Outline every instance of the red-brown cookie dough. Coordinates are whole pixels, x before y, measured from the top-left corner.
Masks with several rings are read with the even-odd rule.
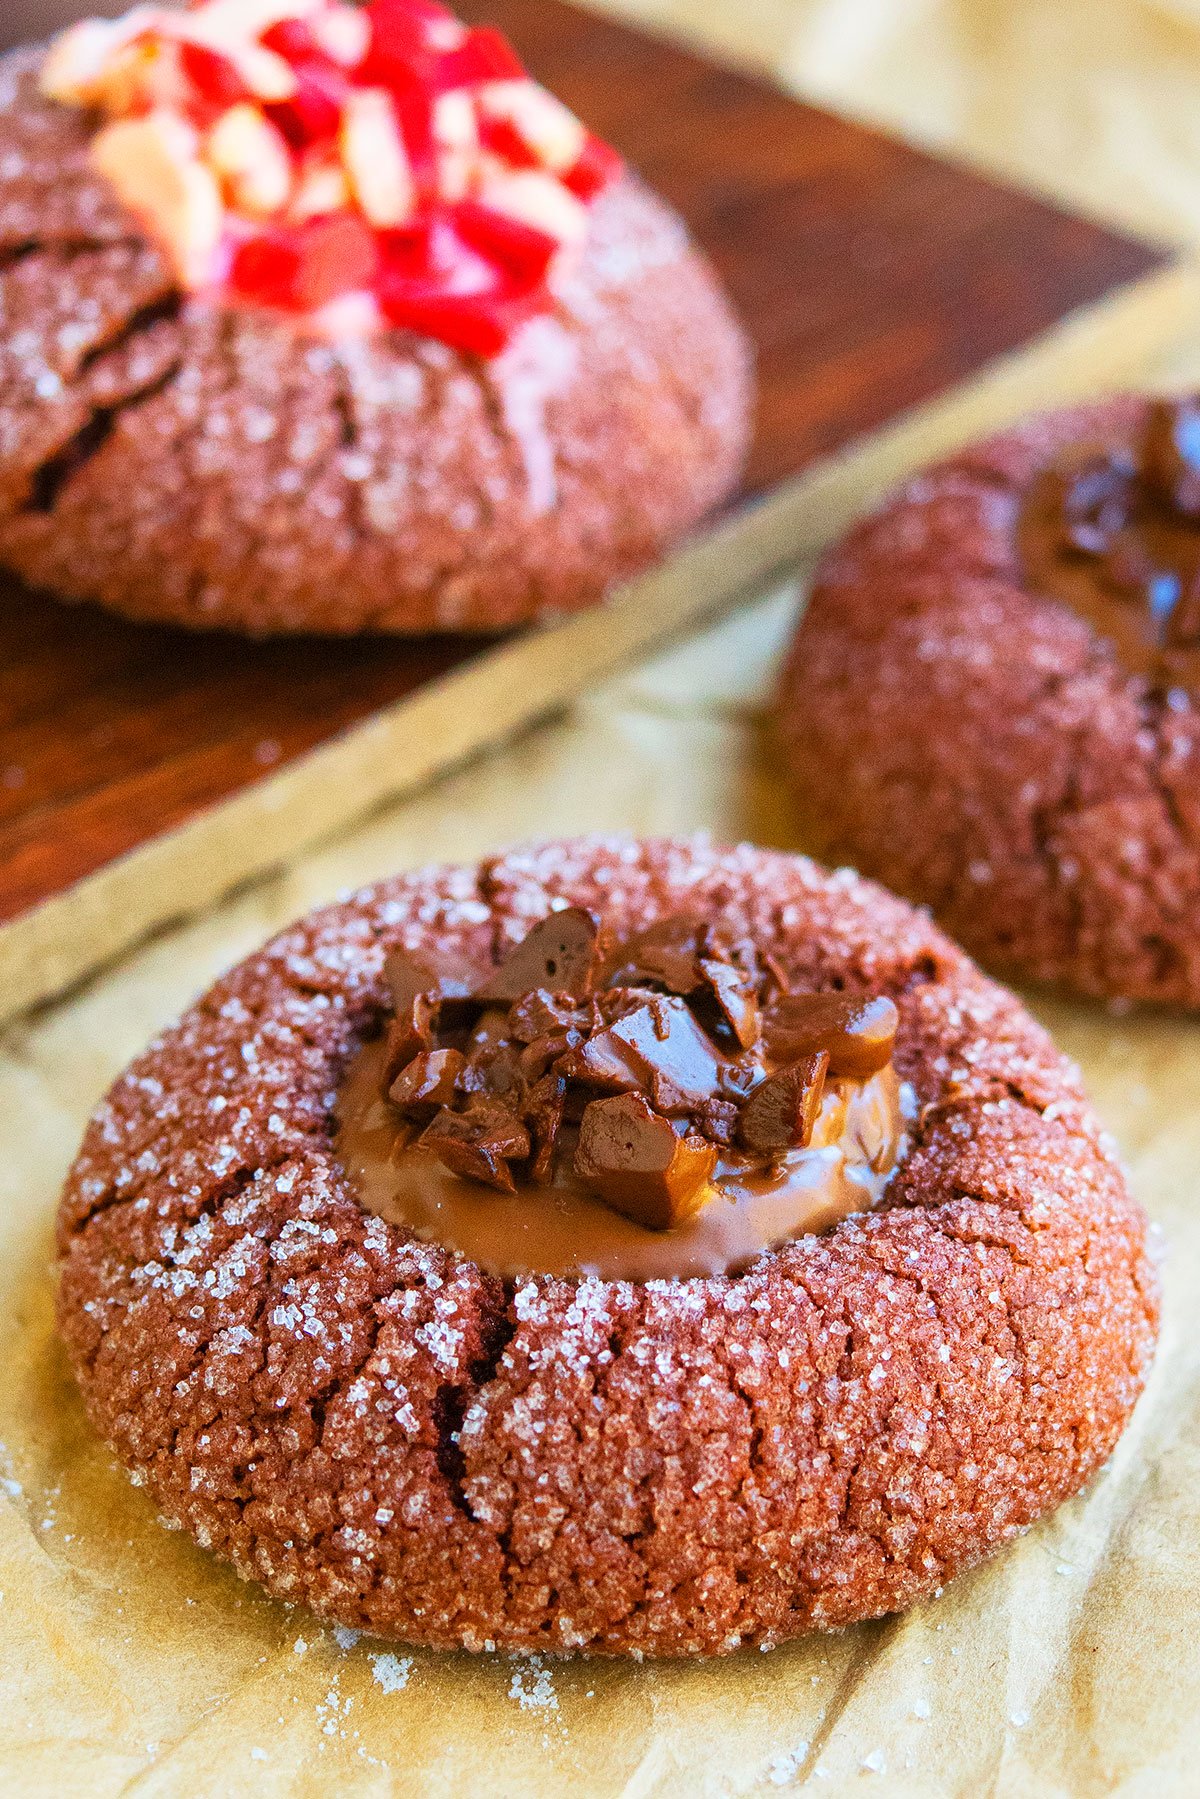
[[[530,320],[496,359],[482,362],[407,332],[315,342],[284,318],[181,293],[166,261],[88,163],[89,117],[37,94],[38,49],[0,59],[0,565],[63,599],[95,601],[130,616],[252,633],[494,631],[590,605],[673,543],[736,484],[747,442],[751,379],[747,343],[712,272],[674,213],[629,175],[595,199],[587,245],[553,312]]]
[[[861,879],[756,848],[618,838],[543,845],[472,868],[439,868],[392,880],[299,923],[226,976],[119,1080],[93,1118],[61,1203],[59,1320],[92,1422],[172,1521],[271,1591],[354,1627],[434,1645],[684,1655],[773,1642],[908,1606],[1079,1490],[1109,1454],[1142,1386],[1153,1349],[1158,1307],[1143,1218],[1065,1060],[1012,996],[989,981],[920,914]],[[878,1209],[767,1254],[742,1276],[642,1284],[533,1278],[509,1285],[365,1212],[333,1154],[334,1104],[342,1072],[387,1005],[383,958],[396,946],[485,960],[560,903],[585,905],[631,931],[673,912],[718,915],[780,961],[794,985],[892,995],[901,1013],[895,1064],[921,1101],[910,1150]]]
[[[1186,646],[1198,594],[1184,572],[1169,658],[1146,652],[1147,614],[1142,598],[1109,594],[1084,611],[1070,599],[1096,572],[1092,556],[1070,555],[1068,583],[1031,549],[1027,531],[1055,471],[1076,469],[1095,450],[1136,471],[1144,466],[1156,417],[1149,399],[1126,398],[1034,418],[913,478],[826,556],[785,669],[778,718],[808,844],[827,858],[848,861],[933,909],[942,923],[988,965],[1101,997],[1200,1005],[1200,656]],[[1200,527],[1184,517],[1174,524],[1200,555]]]

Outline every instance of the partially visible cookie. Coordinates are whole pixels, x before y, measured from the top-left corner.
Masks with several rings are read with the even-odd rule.
[[[933,909],[942,923],[988,965],[1104,998],[1200,1006],[1200,435],[1196,402],[1126,397],[1034,418],[913,478],[825,556],[781,681],[778,721],[808,843],[824,856],[851,862]]]
[[[617,838],[546,844],[471,868],[440,868],[398,878],[300,922],[222,979],[119,1080],[95,1114],[61,1200],[59,1322],[91,1421],[170,1520],[272,1592],[353,1627],[433,1645],[686,1656],[770,1643],[909,1606],[1080,1490],[1111,1451],[1144,1382],[1155,1339],[1158,1301],[1143,1219],[1069,1066],[1014,998],[989,981],[921,914],[860,879],[755,848]],[[694,1212],[696,1155],[751,1163],[816,1153],[809,1089],[841,1068],[845,1083],[900,1080],[907,1136],[889,1175],[825,1233],[785,1237],[724,1274],[646,1279],[538,1274],[537,1255],[505,1244],[478,1260],[438,1242],[436,1227],[387,1222],[338,1151],[352,1073],[386,1024],[387,1068],[371,1126],[404,1127],[481,1212],[537,1179],[547,1104],[580,1121],[576,1175],[662,1246],[674,1239],[616,1172],[650,1168],[633,1114],[688,1148],[671,1194],[681,1228]],[[756,1012],[781,1065],[808,1071],[764,1105]],[[492,1259],[515,1256],[524,1273],[497,1273]]]
[[[736,485],[748,439],[751,378],[748,344],[713,273],[676,216],[525,73],[497,33],[466,30],[439,8],[386,1],[359,12],[331,0],[246,10],[212,0],[185,13],[146,8],[117,25],[84,24],[57,45],[0,59],[0,565],[63,599],[92,600],[134,617],[254,633],[494,631],[590,605],[677,540]]]

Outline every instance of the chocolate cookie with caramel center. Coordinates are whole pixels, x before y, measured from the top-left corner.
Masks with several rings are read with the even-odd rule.
[[[806,842],[827,858],[851,863],[933,910],[948,930],[993,968],[1105,998],[1200,1007],[1200,400],[1128,396],[1031,418],[912,477],[826,554],[787,662],[778,699],[779,724]]]
[[[1081,1488],[1111,1451],[1141,1388],[1154,1344],[1158,1301],[1143,1219],[1070,1068],[1029,1015],[918,913],[855,876],[763,850],[618,837],[532,846],[474,868],[432,868],[387,882],[300,922],[221,979],[117,1081],[91,1122],[60,1206],[58,1321],[90,1420],[170,1520],[279,1598],[354,1628],[440,1647],[676,1656],[722,1653],[897,1610],[930,1593]],[[398,1217],[375,1198],[346,1144],[358,1094],[384,1161],[394,1150],[465,1216],[473,1206],[498,1247],[455,1247],[445,1213]],[[793,1213],[801,1157],[891,1154],[894,1092],[905,1085],[904,1149],[877,1191],[819,1231]],[[664,1260],[633,1278],[565,1271],[581,1252],[583,1202],[597,1230]],[[711,1275],[680,1267],[693,1227],[715,1219],[752,1226],[749,1247]],[[790,1217],[765,1223],[755,1207],[780,1174]],[[525,1206],[540,1235],[531,1251],[511,1209]],[[562,1263],[547,1251],[546,1220],[558,1218]],[[625,1028],[647,1010],[663,1034]]]

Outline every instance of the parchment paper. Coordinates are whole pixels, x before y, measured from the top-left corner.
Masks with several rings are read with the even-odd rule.
[[[51,1331],[50,1226],[55,1194],[91,1104],[123,1063],[209,979],[291,915],[379,872],[435,858],[473,856],[524,836],[597,828],[693,829],[787,845],[793,840],[762,728],[763,701],[796,595],[781,594],[599,693],[570,714],[127,960],[77,995],[9,1033],[0,1047],[0,1786],[5,1795],[445,1795],[647,1799],[797,1791],[910,1795],[1192,1795],[1200,1791],[1195,1739],[1200,1703],[1200,1024],[1035,999],[1035,1006],[1083,1066],[1100,1110],[1121,1141],[1138,1191],[1164,1232],[1167,1304],[1163,1343],[1151,1386],[1114,1460],[1091,1490],[998,1559],[906,1617],[712,1665],[649,1666],[432,1656],[324,1630],[309,1614],[270,1602],[165,1528],[87,1431]],[[1019,98],[1027,56],[1012,57],[998,19],[1025,9],[909,1],[762,7],[761,38],[747,38],[745,12],[692,4],[691,15],[765,55],[824,44],[820,70],[863,71],[863,107],[898,32],[923,51],[897,74],[894,93],[940,131],[976,81]],[[1189,7],[1111,4],[1070,10],[1125,19],[1129,45],[1163,32],[1191,70],[1186,94],[1149,52],[1122,79],[1158,96],[1126,147],[1168,207],[1174,163],[1153,154],[1161,135],[1188,142],[1200,78],[1200,25]],[[1087,137],[1090,117],[1072,101],[1079,67],[1064,65],[1060,128]],[[1200,341],[1150,373],[1200,374]],[[1022,104],[1014,105],[1007,151],[1016,166],[1027,158]],[[1116,140],[1098,128],[1091,142],[1111,166]],[[1191,201],[1200,209],[1200,153]]]
[[[611,11],[633,14],[720,48],[726,55],[774,72],[803,94],[1048,192],[1104,219],[1171,240],[1200,237],[1200,110],[1195,103],[1200,59],[1200,0],[740,0],[600,0]]]

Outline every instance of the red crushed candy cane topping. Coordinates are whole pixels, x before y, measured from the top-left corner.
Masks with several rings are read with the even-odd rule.
[[[170,256],[183,287],[222,290],[243,302],[311,316],[352,295],[369,297],[377,318],[486,358],[500,352],[524,320],[552,306],[555,283],[578,255],[588,230],[588,203],[621,171],[620,159],[552,95],[529,78],[503,36],[489,28],[467,28],[433,0],[375,0],[362,8],[334,0],[196,0],[184,11],[140,5],[116,21],[89,19],[66,30],[51,47],[40,80],[47,97],[101,115],[91,151],[95,165]]]

